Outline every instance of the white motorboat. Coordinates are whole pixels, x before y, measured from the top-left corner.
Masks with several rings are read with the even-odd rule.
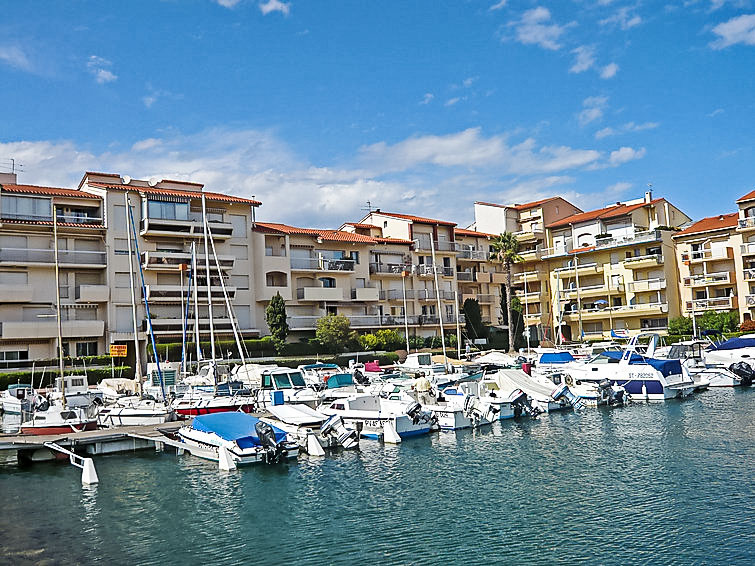
[[[527,394],[533,406],[544,412],[549,412],[566,409],[572,406],[565,395],[556,400],[553,395],[556,386],[547,379],[531,376],[521,369],[492,367],[485,370],[486,381],[495,382],[504,399],[510,396],[516,391],[520,390]]]
[[[332,449],[340,446],[346,449],[358,448],[359,442],[359,435],[356,431],[345,426],[341,417],[336,415],[328,416],[305,405],[287,405],[275,405],[268,407],[269,417],[261,417],[262,420],[286,432],[291,440],[295,440],[303,450],[310,454],[321,455],[324,449]]]
[[[738,386],[742,384],[743,378],[725,367],[707,365],[705,361],[706,355],[706,349],[711,343],[701,340],[690,340],[676,343],[671,345],[666,356],[667,359],[679,359],[690,375],[698,386],[698,391],[704,387],[727,387]]]
[[[44,401],[36,407],[30,416],[21,422],[20,431],[22,435],[49,435],[66,434],[88,430],[97,430],[96,411],[89,408],[77,407],[70,407],[59,404],[54,404]]]
[[[237,412],[227,412],[196,417],[191,424],[179,429],[177,436],[187,451],[196,456],[215,461],[225,461],[227,467],[257,463],[276,463],[297,458],[299,451],[299,444],[289,441],[285,432],[253,416]]]
[[[58,376],[55,380],[55,387],[47,392],[47,397],[52,402],[60,401],[63,397],[63,392],[65,392],[65,399],[67,407],[79,407],[86,408],[93,404],[103,405],[103,392],[89,388],[86,375],[67,375],[62,378]]]
[[[742,362],[746,363],[755,371],[755,334],[749,334],[736,338],[732,338],[723,342],[715,343],[711,343],[707,350],[703,351],[705,365],[709,367],[730,368],[732,364],[736,364]]]
[[[22,384],[18,383],[8,385],[8,388],[0,396],[0,405],[4,414],[20,414],[23,412],[28,412],[32,410],[32,406],[34,394],[31,384]]]
[[[149,396],[125,396],[118,399],[113,403],[105,406],[100,409],[97,416],[99,425],[103,427],[111,427],[135,425],[147,425],[162,424],[176,419],[175,414],[170,406]]]
[[[182,395],[176,398],[171,405],[171,409],[181,418],[194,417],[201,415],[226,412],[237,412],[252,413],[256,407],[255,397],[247,390],[241,387],[239,382],[220,384],[216,387],[192,387]]]
[[[314,408],[320,403],[320,395],[312,388],[307,386],[299,370],[283,367],[261,372],[261,381],[255,391],[255,399],[258,407],[268,407],[274,404],[302,404]]]

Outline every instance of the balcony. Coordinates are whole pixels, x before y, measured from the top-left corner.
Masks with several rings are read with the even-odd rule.
[[[738,220],[738,229],[743,231],[755,228],[755,217],[749,217]]]
[[[351,299],[358,301],[379,301],[379,290],[375,287],[365,287],[363,288],[355,288],[351,289]]]
[[[81,285],[75,287],[75,298],[76,302],[89,303],[108,302],[110,298],[110,288],[106,285]]]
[[[655,315],[668,313],[668,303],[642,303],[640,304],[634,304],[600,308],[585,308],[581,309],[581,318],[584,320],[600,320],[608,318],[609,314],[614,317]],[[577,320],[580,315],[580,311],[576,309],[565,313],[565,316],[570,317],[570,320]]]
[[[436,266],[424,264],[420,264],[415,266],[415,273],[421,277],[431,277],[435,274],[434,267],[437,267],[437,271],[440,276],[447,277],[453,277],[455,272],[453,268],[451,267]]]
[[[514,232],[514,236],[520,241],[532,241],[542,239],[544,235],[544,231],[543,224],[539,223],[533,223],[528,230],[523,230]]]
[[[592,249],[596,250],[600,250],[638,244],[642,243],[662,241],[662,230],[642,230],[636,232],[631,236],[619,238],[614,238],[610,237],[604,238],[597,238]],[[573,245],[569,240],[567,244],[540,250],[543,258],[560,256],[569,254],[573,249]]]
[[[485,251],[481,250],[466,249],[462,249],[457,256],[457,261],[487,261],[489,257],[489,253]]]
[[[507,280],[507,274],[505,273],[499,272],[495,272],[491,274],[491,282],[494,284],[505,284]],[[512,275],[512,282],[513,280],[513,273]]]
[[[157,318],[153,317],[151,320],[153,329],[156,335],[173,334],[181,334],[183,331],[183,321],[179,318]],[[213,331],[219,334],[229,334],[233,331],[230,319],[219,317],[213,318]],[[199,330],[203,333],[209,332],[210,326],[210,320],[202,317],[199,321]],[[187,336],[193,336],[195,319],[191,318],[187,322]],[[145,332],[148,330],[146,319],[141,321],[141,330]],[[241,329],[243,331],[250,329]]]
[[[755,308],[755,295],[750,294],[745,296],[745,304],[747,308]]]
[[[413,291],[416,293],[416,298],[422,301],[432,301],[437,300],[438,296],[434,290],[429,289],[421,290],[422,289]],[[455,296],[453,291],[443,291],[439,291],[441,300],[450,301],[454,300]]]
[[[652,267],[659,265],[663,263],[663,256],[659,254],[650,254],[646,255],[638,256],[624,259],[623,263],[625,268],[632,269],[640,269]]]
[[[713,273],[694,275],[684,278],[683,284],[687,287],[696,287],[707,286],[731,283],[733,278],[731,272],[717,272]]]
[[[142,259],[142,266],[146,269],[165,271],[178,271],[181,265],[191,266],[192,260],[190,253],[182,252],[146,251],[141,253]],[[222,270],[232,270],[235,264],[235,258],[232,256],[218,256],[218,262]],[[196,258],[198,270],[204,271],[205,261],[205,254],[197,254]],[[210,259],[210,270],[217,270],[213,256]]]
[[[406,324],[411,327],[424,326],[432,324],[438,324],[438,317],[433,315],[410,315],[406,318],[402,315],[358,315],[350,316],[346,315],[350,322],[351,328],[371,329],[375,328],[388,327],[401,328]],[[290,316],[287,321],[291,330],[311,330],[316,328],[317,321],[323,317],[319,316]],[[452,321],[447,316],[444,320],[444,324],[456,324],[455,317]],[[464,324],[465,320],[464,316],[460,314],[460,324]]]
[[[525,279],[530,280],[536,280],[540,278],[543,272],[536,270],[530,271],[517,273],[512,274],[512,283],[519,283],[524,281]]]
[[[474,273],[469,271],[457,271],[456,275],[457,281],[462,282],[473,282],[474,280]]]
[[[89,213],[63,215],[59,213],[57,216],[57,223],[67,225],[79,225],[96,226],[101,227],[103,223],[102,217],[88,214]],[[31,223],[42,222],[52,223],[52,214],[43,215],[23,214],[12,213],[7,211],[2,211],[2,220],[10,220],[19,223],[27,222]],[[93,212],[99,214],[99,210]]]
[[[58,338],[57,322],[53,319],[43,321],[17,322],[0,322],[0,338],[5,339],[18,339],[29,340]],[[71,321],[62,321],[62,337],[77,339],[92,337],[101,337],[104,333],[104,321],[96,320],[75,320]]]
[[[738,304],[737,297],[712,297],[714,298],[697,299],[686,301],[685,305],[687,311],[726,310],[738,308]]]
[[[599,265],[595,262],[591,262],[589,263],[579,263],[554,269],[553,271],[560,274],[563,273],[568,274],[576,272],[580,274],[585,273],[597,273],[602,271],[602,265]]]
[[[517,293],[516,296],[521,303],[539,303],[541,299],[541,293],[538,291],[532,291],[534,292],[522,293]]]
[[[562,291],[563,295],[567,298],[577,298],[577,294],[581,297],[591,297],[604,295],[608,295],[608,289],[604,283],[582,286],[577,291],[577,288],[569,288]]]
[[[433,243],[436,252],[449,253],[456,253],[461,250],[463,246],[457,242],[445,241],[436,241],[431,244],[431,240],[428,238],[421,238],[413,240],[414,248],[417,251],[432,251]]]
[[[350,259],[343,259],[321,258],[312,257],[308,258],[295,258],[291,257],[291,270],[294,271],[345,272],[354,272],[355,261]]]
[[[654,291],[664,289],[666,288],[666,280],[661,278],[656,278],[654,279],[640,280],[627,283],[628,290],[635,293],[639,292]]]
[[[413,266],[400,263],[369,263],[369,271],[371,275],[383,275],[402,276],[405,272],[407,275],[412,274]]]
[[[34,288],[32,285],[16,284],[0,284],[0,303],[21,303],[30,302],[33,300]]]
[[[488,272],[477,272],[475,275],[475,281],[479,283],[490,283],[491,279],[491,274]]]
[[[185,301],[190,289],[183,288],[179,285],[147,285],[146,290],[147,298],[152,301],[159,302],[168,302],[181,303],[182,292]],[[213,285],[210,290],[210,294],[214,303],[220,303],[224,302],[224,295],[221,285]],[[198,284],[200,301],[207,301],[207,289],[206,285]],[[235,299],[236,288],[225,286],[230,300]]]
[[[743,270],[743,276],[746,281],[755,281],[755,269],[749,268]]]
[[[335,287],[304,287],[296,289],[296,296],[298,300],[322,302],[322,301],[337,302],[344,300],[344,289]]]
[[[142,219],[140,223],[140,235],[145,236],[171,236],[183,238],[204,238],[204,232],[201,215],[191,214],[187,220],[168,219],[146,218]],[[233,232],[233,227],[231,223],[214,221],[207,221],[214,240],[222,240],[230,238]]]
[[[746,243],[741,245],[741,253],[744,257],[745,256],[755,255],[755,243]]]
[[[695,263],[706,261],[716,260],[733,259],[733,249],[729,247],[725,248],[711,249],[709,248],[682,253],[682,260],[686,262]],[[745,247],[749,245],[745,243],[742,247],[742,254],[746,256]],[[751,253],[755,254],[755,244],[753,246]]]
[[[36,265],[55,265],[54,250],[50,249],[6,248],[0,248],[0,264],[21,266]],[[59,265],[67,267],[92,268],[104,268],[107,264],[106,252],[99,251],[58,250]]]

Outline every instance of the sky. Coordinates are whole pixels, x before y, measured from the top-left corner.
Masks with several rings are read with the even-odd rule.
[[[344,0],[132,0],[128,2],[0,0],[0,171],[8,169],[11,158],[22,165],[18,182],[75,188],[85,171],[113,172],[139,179],[166,178],[203,182],[208,189],[262,200],[257,219],[311,227],[333,227],[362,218],[368,206],[454,221],[463,227],[472,222],[474,200],[513,204],[560,194],[585,210],[643,195],[650,184],[655,197],[665,197],[695,219],[736,210],[735,200],[755,187],[755,0],[430,0],[357,2]]]

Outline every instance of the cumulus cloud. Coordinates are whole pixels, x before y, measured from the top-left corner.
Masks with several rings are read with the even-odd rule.
[[[561,48],[560,39],[568,27],[572,26],[573,23],[562,25],[556,23],[552,23],[550,11],[544,7],[537,7],[525,12],[520,19],[509,23],[506,27],[513,30],[514,39],[519,42],[526,45],[537,45],[545,49],[552,50],[557,50]]]
[[[0,46],[0,62],[20,70],[29,71],[32,69],[31,63],[24,51],[17,46]]]
[[[570,52],[575,55],[575,62],[569,70],[570,73],[581,73],[586,71],[593,67],[596,61],[595,56],[595,51],[594,47],[588,46],[579,46]]]
[[[608,102],[608,98],[604,96],[594,96],[584,99],[583,104],[583,109],[578,115],[578,120],[581,126],[585,126],[593,122],[598,121],[603,118],[604,111],[607,107]]]
[[[613,78],[617,73],[620,67],[615,63],[611,63],[603,67],[600,74],[601,78],[606,79]]]
[[[607,18],[600,20],[599,24],[603,26],[611,26],[618,27],[623,30],[627,30],[642,23],[642,18],[638,15],[634,14],[631,7],[622,7],[615,13]]]
[[[507,3],[507,0],[501,0],[495,4],[491,6],[490,5],[489,11],[494,11],[499,10],[505,7]]]
[[[213,0],[218,4],[226,8],[232,8],[236,6],[241,0]]]
[[[607,127],[597,131],[595,134],[595,138],[598,139],[602,139],[611,136],[616,135],[618,132],[612,128],[611,127]]]
[[[93,76],[98,84],[103,84],[115,81],[118,77],[110,70],[112,66],[112,62],[104,58],[92,54],[87,61],[87,69]]]
[[[617,128],[607,127],[600,130],[595,133],[595,139],[602,139],[606,137],[618,135],[624,133],[628,133],[639,132],[654,129],[658,127],[660,123],[654,122],[648,122],[642,123],[628,122]]]
[[[737,44],[741,44],[750,46],[755,45],[755,14],[737,16],[716,26],[711,30],[719,37],[710,44],[715,49],[722,49]]]
[[[279,12],[284,15],[288,15],[290,11],[290,3],[281,2],[280,0],[269,0],[266,2],[259,4],[259,8],[262,14],[266,15],[273,12]]]
[[[643,158],[646,152],[646,148],[641,148],[638,150],[632,149],[634,148],[624,146],[610,153],[609,158],[609,164],[613,166],[620,165],[635,160]]]
[[[419,104],[422,105],[426,105],[430,103],[434,98],[434,95],[431,93],[425,93],[425,94]]]

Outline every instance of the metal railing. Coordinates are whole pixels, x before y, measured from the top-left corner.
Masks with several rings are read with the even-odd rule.
[[[666,280],[663,278],[655,278],[653,279],[641,280],[630,282],[627,285],[629,291],[634,292],[653,291],[662,289],[666,287]]]
[[[401,263],[370,263],[369,268],[370,274],[391,274],[400,275],[404,272],[413,273],[413,266]]]
[[[755,227],[755,217],[746,217],[748,218],[738,220],[738,227],[741,228],[750,228]]]
[[[743,276],[745,280],[755,280],[755,269],[750,268],[748,269],[744,269],[743,272]]]
[[[617,247],[642,243],[658,241],[662,239],[662,230],[644,230],[636,232],[633,236],[618,238],[596,238],[595,244],[591,247],[595,250]],[[574,250],[573,242],[567,241],[566,245],[540,249],[540,255],[543,257],[550,257],[569,254]]]
[[[490,254],[486,251],[473,249],[462,249],[457,256],[457,260],[465,260],[486,261],[489,257]]]
[[[306,270],[333,271],[354,271],[355,261],[350,259],[337,259],[312,257],[308,258],[297,258],[291,257],[291,269]]]
[[[465,271],[457,271],[456,274],[457,281],[464,282],[470,282],[474,281],[474,274],[473,272]]]
[[[439,275],[449,277],[453,277],[454,273],[454,269],[451,267],[436,266],[424,264],[420,264],[415,266],[414,272],[421,276],[433,276],[436,268]]]
[[[359,315],[347,316],[352,328],[400,327],[404,325],[406,320],[406,324],[415,327],[440,323],[437,315],[409,315],[405,317],[402,315]],[[287,319],[290,328],[295,329],[312,329],[316,327],[317,322],[322,316],[292,316]],[[456,320],[455,317],[445,317],[444,315],[443,320],[444,324],[455,324]],[[460,324],[465,324],[465,318],[461,313],[459,319]]]
[[[697,261],[719,259],[729,259],[729,255],[728,248],[711,250],[713,249],[706,248],[704,249],[687,252],[682,254],[682,259],[686,261]],[[744,244],[742,248],[743,253],[746,253],[743,248],[748,244]],[[751,253],[755,253],[755,247],[753,247]]]
[[[559,273],[570,271],[574,271],[575,269],[592,268],[598,267],[596,262],[582,263],[580,263],[562,267],[552,270]]]
[[[639,263],[640,262],[649,260],[653,261],[653,260],[657,263],[662,263],[663,259],[661,254],[648,254],[644,255],[636,256],[626,258],[623,260],[625,264]]]
[[[460,244],[456,242],[446,241],[434,241],[434,245],[435,251],[444,252],[459,252],[462,248]],[[416,250],[430,251],[432,248],[430,238],[419,238],[412,241]]]
[[[716,272],[714,273],[694,275],[684,278],[684,286],[705,286],[709,285],[730,283],[731,279],[730,272]]]
[[[597,307],[585,308],[580,309],[576,308],[564,311],[564,315],[583,313],[612,312],[630,312],[652,308],[653,309],[657,308],[661,310],[661,312],[667,312],[668,308],[668,303],[637,303],[639,304],[634,304],[615,306],[606,306],[601,308]]]
[[[746,243],[741,245],[741,252],[744,256],[745,255],[755,254],[755,243]]]
[[[45,250],[41,249],[19,248],[0,248],[0,262],[55,263],[54,250],[49,249]],[[59,264],[107,265],[106,252],[102,251],[68,250],[58,250]]]
[[[697,299],[686,301],[686,309],[689,311],[693,310],[693,305],[695,310],[717,309],[722,308],[733,308],[733,297],[713,297],[715,298]]]

